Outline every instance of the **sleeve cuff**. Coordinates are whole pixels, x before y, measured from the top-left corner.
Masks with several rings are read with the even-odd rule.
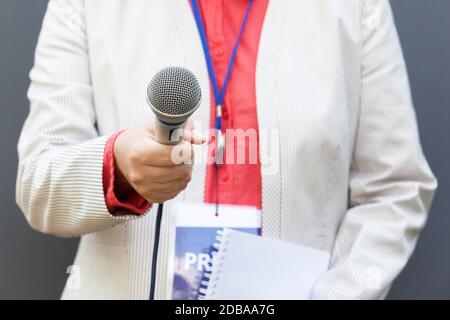
[[[152,205],[133,189],[130,189],[125,192],[116,188],[114,150],[114,145],[117,138],[124,130],[122,130],[109,137],[105,145],[103,165],[103,190],[105,198],[106,207],[111,215],[122,215],[126,213],[140,216],[147,212]]]

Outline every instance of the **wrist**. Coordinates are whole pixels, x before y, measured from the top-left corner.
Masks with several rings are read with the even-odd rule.
[[[114,169],[114,177],[115,175],[114,184],[114,189],[116,194],[125,195],[134,190],[129,183],[123,171],[122,166],[122,162],[120,161],[120,157],[122,145],[123,134],[126,130],[122,130],[122,131],[118,133],[114,140],[113,145]]]
[[[151,204],[143,198],[129,185],[125,176],[118,165],[117,153],[114,149],[117,139],[123,131],[119,131],[111,136],[107,141],[105,147],[103,170],[103,189],[105,197],[105,204],[110,214],[115,215],[131,214],[138,215],[142,215],[150,209]],[[122,148],[127,144],[122,139]]]
[[[125,195],[133,191],[134,190],[130,184],[128,182],[126,178],[117,166],[116,165],[114,170],[115,172],[114,190],[117,195]]]

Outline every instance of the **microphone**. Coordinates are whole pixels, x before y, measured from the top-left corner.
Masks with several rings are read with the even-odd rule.
[[[180,137],[177,137],[178,129],[183,129],[186,121],[198,108],[201,102],[201,89],[198,81],[195,75],[189,70],[185,68],[171,66],[173,67],[167,67],[161,70],[152,78],[147,87],[147,101],[150,107],[156,116],[155,137],[156,141],[163,144],[177,144]]]
[[[161,70],[152,78],[147,87],[147,101],[150,107],[156,116],[155,127],[155,140],[162,144],[171,145],[179,143],[178,129],[183,129],[186,121],[198,108],[201,102],[201,89],[196,77],[192,72],[185,68],[179,67],[168,67]],[[158,206],[155,229],[155,234],[153,248],[150,290],[149,300],[155,300],[155,292],[157,259],[163,210],[163,205],[161,202]]]

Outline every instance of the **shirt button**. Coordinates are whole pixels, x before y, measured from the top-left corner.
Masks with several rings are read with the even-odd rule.
[[[222,168],[218,169],[220,170],[219,176],[222,181],[228,181],[229,179],[229,175],[226,165],[222,165]]]
[[[224,54],[224,50],[223,47],[216,47],[218,48],[214,49],[214,55],[218,57],[222,56]]]

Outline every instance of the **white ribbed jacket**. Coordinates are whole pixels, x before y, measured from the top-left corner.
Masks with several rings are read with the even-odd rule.
[[[425,223],[436,182],[421,150],[405,65],[388,0],[272,0],[269,5],[261,36],[256,75],[257,108],[260,133],[267,132],[270,138],[260,136],[260,154],[262,163],[264,235],[329,251],[332,255],[329,271],[318,281],[313,298],[382,298],[411,255],[419,233]],[[80,272],[80,289],[67,285],[62,298],[147,299],[149,294],[155,208],[140,219],[128,215],[115,217],[108,214],[102,189],[102,169],[105,141],[114,131],[154,119],[144,99],[147,81],[162,67],[172,65],[187,67],[198,76],[203,92],[203,102],[194,118],[207,128],[210,117],[209,79],[195,23],[187,0],[50,0],[37,47],[29,92],[30,112],[23,129],[19,144],[19,165],[17,181],[17,202],[33,228],[45,233],[65,237],[82,237],[74,264]],[[157,296],[166,299],[167,260],[174,200],[165,206],[158,269]],[[202,201],[204,194],[205,164],[196,164],[192,181],[176,201]]]

